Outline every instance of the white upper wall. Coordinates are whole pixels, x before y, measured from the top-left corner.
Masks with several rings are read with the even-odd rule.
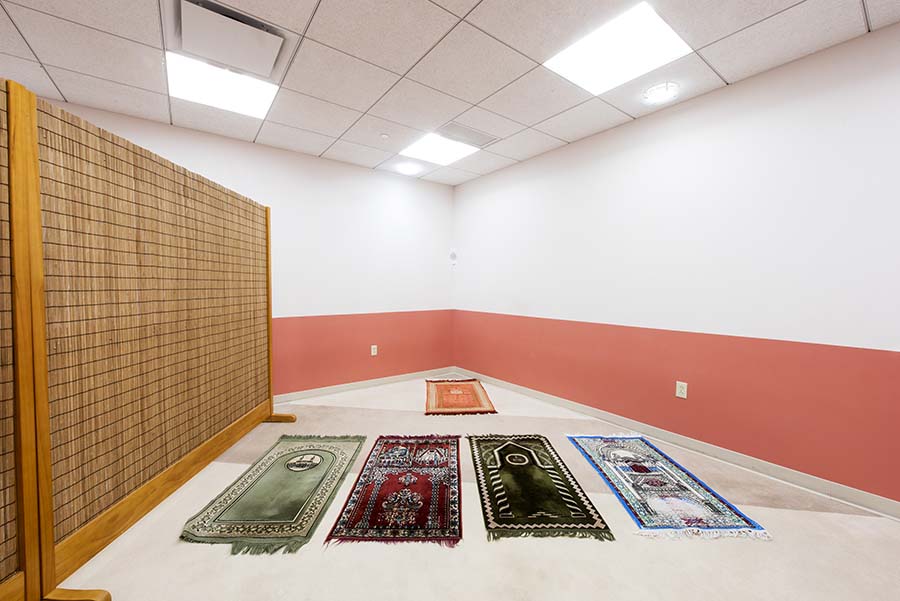
[[[452,224],[452,187],[406,178],[359,167],[93,109],[60,103],[65,109],[189,169],[272,208],[273,312],[276,317],[289,316],[439,309],[450,308],[451,273],[448,257]]]
[[[900,350],[900,188],[897,175],[900,133],[900,28],[898,24],[458,187],[454,195],[448,187],[73,105],[66,109],[273,208],[273,313],[283,316],[455,308],[671,329]],[[451,246],[460,254],[452,280],[447,254]]]
[[[900,350],[900,25],[890,27],[460,186],[455,191],[454,244],[459,254],[453,285],[454,308],[679,330]]]

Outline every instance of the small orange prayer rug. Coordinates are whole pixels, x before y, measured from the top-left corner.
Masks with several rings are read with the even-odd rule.
[[[426,380],[427,392],[426,415],[484,414],[491,413],[497,413],[481,383],[476,378],[467,380]]]

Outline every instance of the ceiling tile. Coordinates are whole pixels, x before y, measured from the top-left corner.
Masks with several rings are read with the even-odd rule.
[[[432,0],[437,4],[450,11],[460,17],[464,17],[474,6],[478,4],[480,0]]]
[[[163,48],[160,24],[159,0],[129,0],[126,8],[121,0],[14,0],[14,2],[57,17],[92,27],[110,33],[159,48]]]
[[[535,61],[542,63],[608,21],[636,4],[635,0],[513,0],[483,0],[467,17],[467,21],[520,51]]]
[[[322,157],[354,164],[366,167],[372,168],[389,158],[393,153],[378,149],[342,140],[337,140],[326,152],[321,155]]]
[[[162,51],[148,46],[12,4],[6,4],[7,9],[42,63],[161,93],[167,93]]]
[[[871,27],[874,30],[900,21],[900,1],[896,0],[865,0]]]
[[[539,62],[544,62],[562,50],[637,4],[636,0],[506,0],[484,0],[466,17],[468,21]],[[798,0],[649,0],[655,11],[694,49],[700,48],[798,3]]]
[[[400,77],[396,74],[318,43],[310,39],[305,39],[283,82],[284,87],[344,106],[361,111],[367,111]]]
[[[442,167],[425,176],[421,179],[454,186],[479,177],[477,174],[450,167]]]
[[[482,150],[453,163],[453,167],[483,175],[514,164],[518,161],[483,150]]]
[[[47,67],[48,72],[68,102],[161,122],[170,123],[168,95],[153,92],[53,67]]]
[[[558,147],[565,145],[565,142],[549,135],[532,129],[527,129],[506,139],[493,144],[486,149],[491,152],[521,161]]]
[[[725,85],[722,79],[697,55],[693,53],[664,66],[601,95],[604,100],[633,116],[638,117],[705,93]],[[675,99],[667,103],[656,105],[649,105],[644,102],[642,96],[646,89],[654,85],[666,82],[673,82],[679,85],[679,94]]]
[[[462,101],[407,79],[402,79],[370,109],[369,114],[422,130],[432,130],[442,125],[468,109],[470,105]]]
[[[798,0],[652,0],[651,3],[658,14],[695,50],[771,16],[796,4]]]
[[[0,8],[0,53],[11,55],[30,60],[36,60],[33,54],[9,18],[5,11]]]
[[[535,129],[570,142],[611,128],[631,120],[629,116],[616,109],[599,99],[595,98],[577,106],[536,125]]]
[[[259,130],[262,120],[215,108],[173,98],[171,102],[172,120],[174,125],[181,127],[203,131],[241,140],[252,141]]]
[[[472,103],[477,103],[536,66],[534,62],[468,24],[462,21],[411,70],[407,77]]]
[[[865,33],[866,29],[861,3],[857,0],[809,0],[705,48],[699,52],[727,81],[734,82],[812,53]]]
[[[382,163],[376,167],[377,170],[386,171],[407,177],[418,178],[428,174],[434,171],[441,166],[424,161],[409,158],[398,155]],[[410,163],[418,165],[423,169],[412,175],[407,175],[398,171],[397,166]]]
[[[13,80],[23,85],[38,95],[52,100],[63,100],[50,78],[39,63],[8,55],[0,54],[0,77]]]
[[[256,143],[317,156],[327,149],[335,140],[335,138],[267,121],[263,125],[256,139]]]
[[[219,0],[222,4],[278,26],[300,33],[304,31],[317,4],[317,0]]]
[[[458,22],[458,18],[428,0],[325,0],[320,4],[306,34],[315,40],[398,73],[403,74]]]
[[[491,96],[480,104],[484,108],[508,117],[516,121],[529,125],[539,122],[591,98],[589,93],[542,66],[540,66]]]
[[[499,138],[505,138],[526,128],[525,126],[501,116],[476,106],[467,111],[453,120],[457,122],[477,130],[481,131]]]
[[[393,153],[399,152],[424,135],[424,132],[388,121],[369,115],[365,115],[344,134],[343,139],[370,147],[377,148]]]
[[[280,124],[303,129],[335,138],[339,137],[360,117],[362,113],[289,90],[282,88],[278,93],[266,119]]]

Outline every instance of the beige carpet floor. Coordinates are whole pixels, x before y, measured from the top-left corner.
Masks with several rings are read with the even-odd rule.
[[[636,526],[600,478],[567,440],[564,434],[613,434],[621,428],[494,385],[485,384],[499,414],[470,416],[424,416],[424,381],[413,380],[328,395],[280,405],[278,411],[298,414],[297,424],[261,424],[63,583],[68,588],[106,588],[116,601],[208,600],[263,601],[273,600],[546,601],[610,600],[687,601],[714,599],[740,600],[895,601],[900,590],[900,521],[893,520],[679,447],[658,443],[665,451],[770,531],[774,540],[655,540],[635,535]],[[461,446],[463,541],[454,549],[420,543],[395,544],[363,543],[322,546],[377,434],[453,434],[500,433],[538,433],[547,436],[617,536],[616,542],[568,539],[511,539],[487,542],[468,445]],[[295,555],[230,556],[228,545],[189,544],[178,539],[185,520],[203,507],[284,433],[363,434],[370,437],[311,541]]]

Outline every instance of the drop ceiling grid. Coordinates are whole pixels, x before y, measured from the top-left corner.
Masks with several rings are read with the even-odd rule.
[[[87,0],[76,2],[69,0],[2,0],[9,13],[9,6],[24,9],[112,36],[161,50],[163,46],[162,29],[159,19],[160,9],[158,0],[131,0],[130,11],[122,11],[114,0]]]
[[[473,105],[462,99],[436,89],[428,85],[411,79],[407,79],[407,75],[415,69],[422,61],[426,57],[465,20],[457,16],[440,5],[434,4],[456,19],[455,23],[440,36],[403,74],[397,73],[402,76],[392,85],[377,99],[369,106],[367,110],[338,137],[335,141],[353,142],[355,145],[360,143],[348,140],[344,137],[363,117],[368,116],[376,117],[385,121],[389,121],[408,128],[412,126],[408,123],[400,123],[382,115],[376,115],[371,113],[372,109],[375,107],[396,88],[399,84],[405,80],[432,90],[464,103],[464,107],[457,114],[434,129],[438,129],[451,122],[457,117],[471,109]],[[399,153],[392,153],[389,157],[375,165],[374,169],[379,169],[385,165],[389,164],[399,156]],[[312,36],[306,36],[304,37],[324,45],[321,40],[317,40]],[[425,172],[419,177],[425,177],[436,169],[425,170]],[[318,155],[323,156],[330,150],[334,143]],[[315,19],[316,13],[315,10],[310,20],[310,25]],[[376,65],[389,70],[387,66],[380,65]],[[472,178],[477,177],[478,174],[472,173]],[[361,60],[366,60],[359,57],[355,57]],[[345,53],[352,56],[352,53]],[[343,51],[341,48],[336,50]]]
[[[162,4],[163,0],[157,0],[157,16],[163,43],[163,47],[167,47],[165,26],[163,18]],[[169,124],[174,124],[172,104],[172,99],[169,90],[168,76],[165,83],[166,85],[166,102],[168,114],[168,120]],[[165,54],[163,54],[163,61],[165,65]]]
[[[477,0],[305,0],[296,4],[279,0],[220,0],[224,6],[299,35],[279,84],[292,93],[314,99],[326,114],[342,114],[349,109],[357,113],[352,120],[330,128],[287,117],[257,120],[241,119],[241,132],[253,126],[255,142],[269,123],[267,141],[278,143],[294,131],[307,142],[295,144],[293,150],[324,156],[338,142],[361,145],[383,154],[385,150],[349,139],[356,125],[367,116],[423,132],[423,121],[409,108],[388,114],[375,107],[395,89],[421,87],[446,97],[446,104],[461,109],[435,130],[476,108],[506,122],[506,136],[498,136],[496,144],[515,136],[550,136],[562,145],[572,142],[549,133],[558,129],[571,139],[585,130],[587,136],[657,109],[636,111],[623,97],[625,90],[584,98],[575,94],[533,123],[495,108],[490,99],[539,69],[547,52],[568,45],[579,28],[594,27],[635,4],[637,0]],[[0,0],[0,32],[10,28],[24,35],[0,47],[0,68],[16,59],[25,67],[29,63],[42,73],[41,83],[24,82],[42,93],[68,100],[66,88],[89,106],[122,112],[133,104],[139,116],[175,122],[164,71],[165,28],[162,22],[163,4],[179,0],[136,0],[136,11],[112,11],[118,0],[82,0],[75,12],[69,0]],[[704,90],[719,88],[708,79],[714,75],[724,85],[870,30],[873,7],[881,27],[900,17],[884,7],[892,0],[770,0],[757,4],[734,0],[649,0],[659,14],[691,45],[695,77],[703,66],[709,71]],[[306,45],[316,44],[359,65],[388,73],[367,97],[340,102],[341,96],[305,88],[289,77]],[[81,32],[99,46],[122,47],[135,65],[145,64],[157,52],[164,75],[129,74],[111,67],[103,55],[54,61],[53,45],[33,46],[34,34],[16,22],[15,14],[24,15],[24,10],[58,22],[57,27]],[[821,37],[807,31],[808,42],[785,55],[774,54],[775,65],[749,57],[738,68],[729,46],[754,48],[776,21],[803,29],[796,16],[834,14],[846,20],[840,33]],[[496,50],[495,65],[467,69],[465,65],[453,65],[452,45],[462,38]],[[373,40],[383,42],[378,33],[366,32],[370,42],[347,39],[358,14],[370,15],[365,27],[393,31],[399,36],[388,49],[371,47]],[[485,80],[458,81],[439,72],[441,67],[463,76],[479,71]],[[410,21],[409,15],[396,12],[404,9],[427,20],[398,30],[394,22]],[[626,117],[603,120],[601,102]],[[104,81],[96,86],[109,92],[86,94],[91,78]],[[297,9],[280,20],[277,16],[285,5]],[[399,155],[395,150],[373,168],[389,163]],[[217,118],[214,111],[199,111],[210,122]],[[99,53],[88,43],[89,49],[75,47],[75,52]],[[596,130],[578,119],[594,119]],[[723,77],[721,67],[737,75]],[[117,103],[100,100],[115,95]],[[159,109],[164,101],[168,116]],[[378,95],[391,78],[397,78]],[[146,22],[155,11],[154,23]]]
[[[401,74],[401,78],[396,82],[366,110],[363,116],[368,115],[406,127],[411,127],[410,123],[401,123],[395,120],[390,119],[382,114],[378,115],[371,113],[371,110],[400,83],[405,80],[413,81],[414,83],[431,89],[442,94],[463,102],[468,104],[464,109],[443,123],[432,129],[432,131],[436,130],[450,123],[476,106],[482,109],[498,116],[514,122],[521,126],[519,133],[529,128],[527,124],[522,123],[507,115],[503,115],[487,108],[481,105],[483,101],[528,74],[535,69],[540,68],[540,64],[518,50],[474,26],[464,18],[481,4],[481,1],[475,3],[467,13],[457,20],[455,24],[428,49],[405,73]],[[409,76],[423,60],[427,58],[440,44],[458,29],[462,25],[469,26],[501,45],[508,48],[515,53],[521,55],[532,63],[530,67],[497,88],[485,96],[479,101],[473,104],[449,91],[436,88],[422,81],[422,78],[412,80]],[[376,165],[374,169],[378,169],[393,162],[400,154],[394,153],[383,161]],[[339,140],[350,142],[344,137],[353,127],[357,123],[353,123],[335,142]],[[324,45],[328,45],[320,40],[315,39],[312,35],[307,34],[305,38]],[[420,178],[424,178],[431,174],[433,170],[428,170],[420,176]],[[323,157],[330,149],[330,147],[318,155]],[[466,172],[471,174],[473,178],[480,175],[472,172]],[[562,145],[568,142],[557,138]],[[310,20],[311,24],[315,19],[315,12]],[[339,48],[333,48],[343,53],[345,51]],[[366,59],[356,56],[358,60],[366,60]],[[345,54],[353,55],[354,54],[345,52]],[[456,169],[459,171],[466,171],[462,169]],[[385,68],[383,65],[375,65]],[[432,0],[421,0],[430,2]],[[351,142],[355,144],[360,144],[357,142]]]
[[[483,110],[487,110],[501,117],[508,119],[521,125],[525,129],[532,129],[538,127],[543,123],[548,122],[571,110],[576,109],[587,103],[591,102],[596,97],[589,97],[581,100],[574,105],[568,106],[545,117],[530,126],[520,120],[515,118],[509,114],[490,109],[483,105],[484,101],[529,74],[536,69],[540,68],[540,63],[521,48],[517,48],[496,37],[468,19],[469,15],[476,11],[480,6],[492,0],[482,0],[474,5],[447,33],[433,45],[431,49],[427,52],[403,74],[403,77],[394,84],[394,87],[405,79],[411,79],[415,77],[413,73],[418,65],[450,35],[463,25],[467,25],[491,38],[527,58],[532,61],[533,65],[530,69],[517,76],[474,105]],[[702,46],[691,49],[695,51],[690,55],[703,62],[716,77],[722,80],[723,85],[728,83],[709,61],[698,52],[704,48],[743,30],[752,27],[781,13],[802,4],[807,0],[802,0],[799,2],[794,2],[787,6],[765,15],[761,18],[751,22],[737,29],[719,37],[714,38]],[[599,101],[606,103],[614,110],[626,115],[630,118],[635,118],[623,105],[612,102],[606,98],[598,97]],[[453,98],[460,100],[466,101],[466,99],[454,94],[447,89],[435,88],[424,82],[422,78],[417,78],[413,80],[422,85],[424,85]],[[394,155],[382,162],[379,166],[393,161],[396,155]],[[404,126],[408,127],[412,124],[409,122],[404,123],[394,120],[394,122]],[[391,119],[382,114],[377,116],[390,122]],[[569,141],[553,136],[563,144]],[[446,123],[448,123],[468,111],[464,111]],[[365,114],[371,114],[372,107],[370,106]],[[544,135],[552,135],[548,132],[542,132],[538,131]],[[311,23],[315,21],[315,13],[311,19]],[[511,135],[517,135],[524,132],[521,131]],[[311,35],[305,36],[310,39],[314,39]],[[359,57],[355,57],[361,60],[366,60]],[[344,50],[337,48],[338,52]],[[374,106],[379,102],[377,101],[372,106]],[[486,148],[489,152],[490,147]]]

